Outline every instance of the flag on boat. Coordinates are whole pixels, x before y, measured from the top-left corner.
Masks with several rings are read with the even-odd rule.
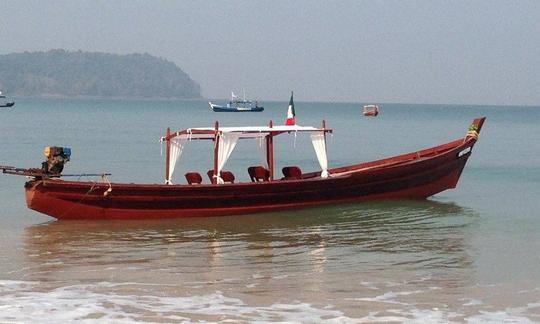
[[[285,124],[286,125],[295,125],[295,114],[293,98],[293,92],[291,92],[291,95],[288,108],[287,114],[287,118]]]

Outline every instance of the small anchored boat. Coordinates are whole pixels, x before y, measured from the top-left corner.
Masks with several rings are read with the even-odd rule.
[[[62,180],[60,172],[50,174],[50,170],[61,170],[54,163],[64,163],[66,159],[53,160],[49,166],[38,172],[7,167],[3,168],[4,173],[18,174],[34,177],[25,183],[26,203],[29,208],[59,219],[151,219],[195,216],[199,217],[262,212],[328,204],[374,200],[405,199],[423,199],[448,189],[455,188],[462,172],[476,142],[485,118],[477,118],[471,124],[466,135],[450,142],[424,149],[379,160],[332,168],[328,168],[326,149],[326,135],[332,132],[323,122],[321,127],[310,127],[295,125],[274,126],[271,122],[268,126],[252,127],[222,127],[216,122],[213,128],[190,128],[172,132],[168,128],[161,140],[166,145],[165,174],[165,184],[143,184],[111,183],[105,178],[103,182]],[[274,169],[274,137],[288,134],[309,134],[321,169],[317,171],[305,172],[296,166],[283,167],[281,177]],[[185,145],[200,140],[214,141],[214,156],[206,183],[198,172],[185,173],[187,184],[172,184],[172,174]],[[226,163],[239,140],[255,140],[265,159],[264,164],[247,168],[250,180],[238,182],[233,173],[225,170]],[[65,157],[67,149],[58,150]]]
[[[0,92],[0,107],[10,107],[14,106],[15,102],[7,102],[6,100],[6,96],[2,94],[1,90]]]
[[[374,105],[373,104],[369,105],[364,105],[363,108],[363,115],[366,116],[377,116],[379,113],[379,109],[378,105]]]
[[[260,112],[264,110],[263,106],[259,106],[258,101],[254,101],[247,99],[244,91],[244,97],[240,98],[231,91],[231,99],[225,106],[219,105],[209,102],[209,105],[212,110],[216,112]]]

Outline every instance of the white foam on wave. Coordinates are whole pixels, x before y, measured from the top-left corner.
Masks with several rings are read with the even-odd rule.
[[[540,303],[530,303],[525,306],[521,307],[515,307],[507,308],[503,311],[480,311],[480,314],[473,316],[468,317],[466,320],[470,323],[532,323],[536,323],[528,318],[523,314],[529,310],[535,308],[540,308]]]
[[[375,283],[366,281],[360,281],[359,284],[367,288],[374,290],[379,290],[379,289],[376,285]]]
[[[38,283],[32,282],[23,281],[7,280],[1,280],[0,283],[0,294],[2,295],[10,292],[23,290],[32,287],[36,285]]]
[[[533,309],[540,308],[540,303],[530,303],[525,306],[489,311],[478,309],[476,314],[466,314],[451,310],[444,306],[440,308],[419,308],[415,305],[399,301],[398,297],[420,293],[418,291],[388,292],[372,298],[353,298],[351,302],[365,301],[389,305],[378,311],[372,311],[366,316],[355,318],[349,317],[332,305],[317,307],[307,302],[275,303],[268,305],[250,305],[238,298],[229,297],[218,291],[202,295],[184,296],[163,296],[160,289],[145,289],[152,286],[163,286],[158,284],[100,282],[95,284],[81,284],[49,289],[43,288],[43,283],[22,281],[0,280],[0,322],[16,322],[63,323],[68,322],[95,323],[107,322],[122,323],[145,322],[239,322],[262,323],[274,322],[315,323],[368,323],[379,322],[461,323],[465,321],[471,323],[498,323],[502,322],[517,323],[533,323],[526,315]],[[472,299],[464,305],[478,305],[477,301]],[[133,294],[133,288],[138,287],[138,294]]]
[[[390,291],[383,294],[372,297],[355,298],[354,300],[388,304],[391,308],[384,311],[371,312],[368,316],[358,319],[358,323],[366,323],[377,322],[381,323],[390,322],[409,322],[434,323],[461,323],[464,321],[471,323],[534,323],[527,316],[528,311],[532,309],[540,308],[540,303],[530,303],[525,306],[509,308],[501,311],[490,311],[478,310],[479,314],[469,315],[456,311],[452,311],[446,308],[446,305],[442,308],[421,309],[412,304],[400,301],[398,297],[421,293],[422,289],[413,291],[406,291],[396,292]],[[468,301],[462,306],[479,306],[485,304],[480,300],[469,298],[462,298],[461,301]],[[430,290],[435,289],[432,286]],[[395,315],[388,315],[390,313]]]
[[[371,312],[369,315],[358,320],[357,323],[412,323],[460,323],[458,320],[452,320],[460,316],[459,314],[452,312],[448,312],[446,313],[439,310],[426,310],[414,309],[409,311],[393,310],[392,309],[387,311],[388,313],[392,313],[396,315],[380,315],[380,312]]]
[[[504,311],[495,311],[491,312],[485,311],[480,311],[480,315],[466,316],[460,313],[448,311],[444,311],[439,309],[418,309],[414,308],[410,310],[404,310],[390,309],[385,312],[390,313],[395,315],[382,314],[379,312],[371,312],[368,316],[358,319],[355,323],[404,323],[423,323],[427,324],[431,323],[435,324],[452,323],[486,323],[490,324],[509,323],[536,323],[522,314],[518,314],[530,308],[529,306],[512,309],[508,309]]]
[[[266,306],[249,306],[239,299],[225,296],[219,291],[210,294],[182,297],[175,297],[148,295],[123,295],[106,288],[117,285],[109,283],[100,283],[93,285],[75,285],[58,288],[43,292],[38,289],[39,283],[16,281],[0,281],[0,322],[24,322],[57,323],[75,321],[84,323],[103,322],[130,323],[152,319],[156,321],[205,321],[206,317],[222,320],[257,322],[283,321],[288,322],[327,322],[350,323],[355,322],[330,305],[321,309],[302,302],[290,304],[277,303]],[[104,289],[107,293],[96,292]]]
[[[374,297],[370,297],[356,298],[356,300],[362,301],[383,302],[397,304],[406,304],[395,300],[400,296],[404,296],[421,293],[424,292],[421,290],[418,290],[414,291],[409,291],[395,292],[391,291]]]
[[[468,301],[462,305],[464,306],[474,306],[481,305],[484,303],[480,300],[471,298],[462,298],[461,301]]]

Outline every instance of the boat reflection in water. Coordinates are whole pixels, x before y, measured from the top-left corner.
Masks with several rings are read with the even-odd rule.
[[[370,253],[399,253],[399,256],[386,258],[379,266],[383,269],[404,258],[404,254],[430,254],[417,267],[436,266],[449,263],[459,267],[468,263],[462,247],[466,227],[475,219],[472,211],[453,204],[428,201],[401,201],[397,202],[380,202],[334,206],[286,212],[261,214],[253,217],[231,216],[220,218],[198,218],[140,221],[77,221],[51,222],[29,227],[26,234],[28,254],[37,257],[38,263],[46,263],[58,258],[56,266],[101,266],[108,263],[121,264],[140,263],[151,268],[152,262],[157,262],[174,272],[181,272],[182,267],[200,267],[202,271],[209,270],[207,260],[223,258],[222,262],[234,267],[260,257],[266,262],[283,261],[292,253],[304,254],[319,248],[335,248],[328,257],[351,253],[356,254],[369,253],[356,260],[363,264]],[[416,263],[410,260],[411,267]]]
[[[67,286],[77,290],[76,294],[99,294],[113,305],[137,299],[133,312],[137,314],[162,311],[173,306],[163,296],[188,298],[190,307],[181,311],[192,319],[217,320],[207,316],[194,301],[199,295],[208,297],[207,303],[227,303],[226,298],[232,298],[237,303],[235,312],[242,315],[228,315],[226,310],[220,308],[221,319],[242,320],[262,319],[244,304],[260,307],[271,305],[277,301],[296,305],[300,300],[321,311],[329,302],[348,316],[362,316],[366,310],[363,303],[373,310],[383,306],[372,305],[357,298],[381,294],[386,289],[403,291],[425,289],[427,300],[433,297],[432,287],[459,289],[470,284],[472,258],[468,255],[469,227],[477,218],[473,211],[453,204],[428,201],[398,201],[329,206],[286,212],[262,214],[252,217],[233,216],[223,217],[128,221],[58,221],[32,226],[26,229],[25,254],[28,262],[25,277],[55,291]],[[276,310],[276,318],[286,320],[283,310]],[[140,300],[149,296],[160,299],[146,302]]]

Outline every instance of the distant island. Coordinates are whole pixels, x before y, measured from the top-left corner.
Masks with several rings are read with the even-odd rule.
[[[5,95],[14,96],[106,97],[139,98],[201,98],[200,86],[174,63],[148,54],[136,54],[120,55],[96,52],[68,51],[60,49],[56,49],[45,52],[28,52],[0,55],[0,91],[4,91]]]

